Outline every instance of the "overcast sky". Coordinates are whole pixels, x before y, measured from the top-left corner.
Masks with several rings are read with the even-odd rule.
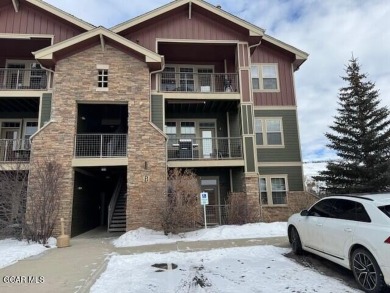
[[[345,75],[345,66],[353,54],[358,59],[363,73],[367,73],[370,80],[376,83],[376,87],[380,92],[381,106],[390,106],[390,1],[386,0],[249,0],[207,0],[214,5],[221,5],[222,9],[262,28],[270,35],[298,48],[310,54],[308,59],[295,74],[302,154],[304,161],[323,160],[336,157],[325,146],[328,142],[323,134],[329,130],[328,126],[333,123],[333,117],[336,113],[338,89],[346,84],[340,78]],[[101,25],[108,28],[168,3],[168,0],[45,0],[49,3],[94,25]]]

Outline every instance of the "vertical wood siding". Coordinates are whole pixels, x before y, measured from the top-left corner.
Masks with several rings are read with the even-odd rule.
[[[253,93],[254,101],[255,106],[291,106],[296,105],[293,80],[293,76],[291,64],[293,59],[287,55],[283,54],[275,49],[269,47],[265,44],[258,46],[252,56],[252,63],[278,63],[279,83],[280,91],[275,93],[276,92],[261,92],[263,93],[255,92]]]
[[[242,40],[246,41],[247,37],[243,34],[237,32],[223,24],[207,17],[193,10],[191,19],[188,18],[188,11],[181,11],[176,14],[170,16],[154,23],[135,32],[133,32],[125,36],[127,38],[135,42],[138,40],[139,44],[153,51],[156,51],[156,38],[177,39],[214,40]]]
[[[51,15],[31,6],[26,3],[22,3],[20,6],[19,12],[16,13],[10,1],[10,5],[3,7],[0,11],[0,33],[17,34],[45,34],[54,35],[54,42],[56,43],[67,39],[79,34],[84,31],[75,26],[67,23]]]

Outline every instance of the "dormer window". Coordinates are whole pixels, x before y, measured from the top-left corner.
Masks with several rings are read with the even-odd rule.
[[[107,65],[97,65],[97,71],[98,75],[97,82],[97,86],[96,90],[99,91],[107,91],[108,89],[108,78],[109,66]]]

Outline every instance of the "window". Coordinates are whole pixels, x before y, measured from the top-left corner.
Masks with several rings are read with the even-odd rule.
[[[176,136],[177,132],[176,127],[176,122],[166,122],[165,127],[165,132],[167,135],[169,139],[169,144],[172,145],[174,143],[176,143]]]
[[[330,199],[327,199],[320,201],[313,206],[309,211],[309,216],[322,217],[324,217],[331,218],[333,213],[333,207],[332,200]]]
[[[24,143],[23,141],[24,147],[22,148],[26,149],[30,149],[30,144],[29,140],[32,135],[38,130],[38,122],[36,121],[27,121],[25,122],[24,139]]]
[[[161,77],[161,89],[165,91],[175,91],[176,89],[176,82],[175,71],[175,67],[167,67],[169,66],[165,67]]]
[[[378,207],[382,212],[390,218],[390,205],[386,205],[388,206],[382,206]]]
[[[371,222],[370,218],[362,204],[354,201],[341,199],[334,199],[333,207],[334,209],[334,218],[353,221],[366,222]]]
[[[181,122],[181,136],[184,138],[195,138],[195,122]]]
[[[263,176],[259,178],[260,199],[261,205],[283,205],[287,203],[287,175],[273,175],[271,176]]]
[[[194,69],[192,68],[187,68],[183,67],[185,68],[180,68],[180,90],[183,91],[187,92],[190,91],[190,92],[194,91],[194,73],[193,75]]]
[[[282,118],[255,118],[255,122],[256,144],[263,146],[283,146],[284,144],[282,132]]]
[[[252,88],[255,90],[272,91],[279,91],[278,73],[278,69],[277,64],[259,64],[257,65],[251,65]]]
[[[98,69],[98,88],[108,88],[108,69]]]

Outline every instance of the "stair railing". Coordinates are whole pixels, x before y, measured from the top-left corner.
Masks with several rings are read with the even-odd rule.
[[[108,218],[107,231],[109,231],[112,219],[113,213],[114,212],[117,201],[118,198],[120,193],[123,182],[123,177],[120,177],[118,181],[112,196],[108,207]]]

